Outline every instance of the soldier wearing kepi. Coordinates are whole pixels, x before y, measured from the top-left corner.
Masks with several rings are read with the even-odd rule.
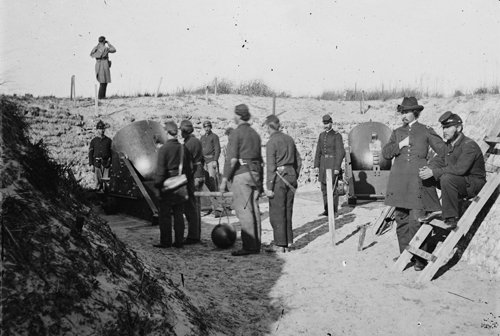
[[[341,164],[345,156],[345,151],[343,141],[341,134],[333,129],[333,121],[330,115],[323,115],[322,120],[325,131],[319,135],[314,162],[314,168],[319,171],[319,180],[321,184],[321,189],[323,197],[324,211],[318,216],[328,216],[327,190],[326,171],[328,169],[332,169],[333,179],[334,212],[337,213],[338,209],[339,197],[336,188],[339,179],[342,178]]]
[[[184,144],[185,148],[192,160],[193,172],[193,179],[187,179],[194,184],[188,189],[191,191],[200,191],[204,182],[203,160],[202,149],[202,143],[192,134],[194,130],[191,120],[182,120],[180,124],[181,135],[184,140]],[[193,193],[189,195],[189,200],[184,205],[184,213],[188,222],[188,234],[184,242],[185,245],[199,243],[201,235],[201,208],[200,201]]]
[[[427,180],[433,177],[439,182],[442,193],[442,216],[448,229],[452,229],[456,228],[458,220],[461,214],[459,204],[461,199],[465,197],[470,198],[475,197],[480,191],[486,182],[485,162],[481,149],[477,143],[463,134],[463,121],[458,115],[448,111],[443,114],[439,119],[443,129],[443,137],[447,141],[445,149],[429,162],[429,167],[424,167],[419,174],[422,179]]]
[[[419,217],[423,216],[426,212],[431,212],[440,209],[440,203],[436,192],[435,185],[432,181],[423,181],[419,177],[419,169],[427,165],[430,146],[437,154],[443,150],[445,143],[433,129],[418,122],[418,118],[424,107],[418,104],[416,97],[404,97],[402,104],[397,106],[397,111],[402,114],[403,125],[393,131],[388,143],[382,148],[382,154],[387,161],[394,159],[389,178],[386,194],[385,204],[395,207],[395,220],[397,224],[396,232],[398,239],[400,252],[402,253],[420,227]],[[420,271],[424,266],[422,260],[416,258],[415,269]]]
[[[300,172],[302,161],[297,149],[294,141],[289,135],[285,134],[280,131],[280,122],[277,116],[271,115],[266,118],[265,124],[270,135],[269,140],[266,145],[266,170],[267,168],[266,194],[269,199],[269,213],[271,226],[273,227],[274,239],[274,245],[269,246],[265,252],[286,252],[293,242],[293,235],[292,220],[294,196],[297,186],[297,180]]]
[[[205,134],[201,136],[200,140],[202,144],[203,151],[203,155],[205,162],[204,168],[208,175],[207,186],[210,191],[217,191],[219,181],[218,180],[219,171],[218,166],[218,162],[221,150],[219,138],[216,134],[212,132],[212,123],[209,121],[205,121],[203,125],[205,132]]]
[[[239,256],[260,253],[261,241],[261,222],[259,204],[258,202],[260,194],[263,190],[262,185],[262,168],[261,139],[258,133],[252,128],[248,122],[251,116],[248,107],[244,104],[240,104],[235,107],[235,122],[238,126],[231,134],[229,139],[223,177],[220,187],[221,192],[226,190],[228,180],[232,180],[231,190],[233,193],[232,205],[241,224],[241,235],[243,246],[241,250],[231,252],[233,256]]]
[[[93,167],[93,169],[95,180],[95,189],[100,193],[105,187],[103,180],[109,178],[109,171],[111,164],[111,152],[112,140],[105,135],[105,129],[109,127],[100,119],[96,125],[99,135],[90,142],[89,151],[89,165]]]

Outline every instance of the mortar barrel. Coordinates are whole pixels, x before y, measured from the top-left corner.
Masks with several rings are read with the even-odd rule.
[[[348,135],[348,141],[350,148],[351,154],[352,170],[372,170],[374,164],[378,164],[381,170],[390,170],[391,166],[391,161],[383,158],[381,150],[389,141],[392,131],[387,125],[379,122],[373,122],[369,122],[361,123],[353,128]]]

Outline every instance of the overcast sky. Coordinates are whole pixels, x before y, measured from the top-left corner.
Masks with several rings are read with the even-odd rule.
[[[76,94],[86,96],[93,96],[95,80],[94,60],[88,55],[102,34],[118,49],[112,56],[112,82],[108,87],[108,95],[154,92],[163,76],[161,91],[172,92],[180,88],[194,88],[205,85],[215,77],[228,79],[236,83],[259,78],[276,90],[298,95],[316,95],[326,90],[338,90],[355,87],[364,89],[408,86],[447,93],[456,89],[469,90],[485,85],[500,85],[500,0],[444,0],[440,1],[370,0],[317,0],[303,1],[281,0],[215,0],[211,1],[165,0],[0,0],[1,30],[0,82],[5,82],[0,89],[4,93],[69,96],[71,75],[76,75]]]

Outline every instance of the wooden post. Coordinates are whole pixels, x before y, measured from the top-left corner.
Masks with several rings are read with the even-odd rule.
[[[214,82],[214,95],[217,96],[217,85],[218,87],[217,77],[215,77]]]
[[[76,99],[75,90],[75,75],[72,75],[71,78],[71,83],[70,96],[70,100],[72,100]]]
[[[155,98],[157,98],[159,93],[160,88],[162,81],[162,77],[160,77],[159,83],[155,94]]]
[[[333,186],[332,169],[327,169],[326,172],[327,195],[328,213],[328,218],[330,235],[331,235],[332,246],[335,246],[335,219],[333,195]]]
[[[205,96],[207,104],[208,104],[209,100],[208,95],[208,88],[210,87],[206,86],[205,91]]]
[[[274,94],[273,98],[272,113],[274,116],[276,113],[276,97]]]
[[[364,90],[361,91],[360,104],[360,113],[363,114],[364,114]]]

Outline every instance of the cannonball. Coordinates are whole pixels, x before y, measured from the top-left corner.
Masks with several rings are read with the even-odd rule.
[[[236,239],[236,231],[232,225],[228,224],[217,224],[212,231],[211,236],[213,243],[218,247],[224,249],[231,247],[235,243]]]

